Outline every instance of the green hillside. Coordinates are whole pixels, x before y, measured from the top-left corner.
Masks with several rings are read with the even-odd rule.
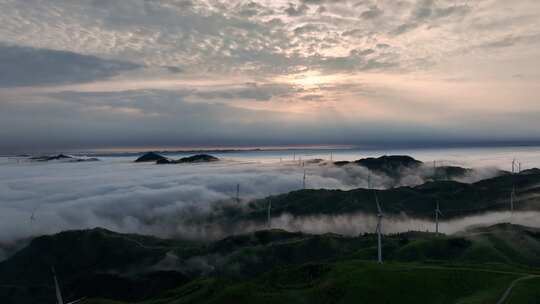
[[[204,279],[195,281],[180,288],[169,291],[158,297],[141,303],[215,303],[369,303],[495,303],[509,284],[521,275],[513,273],[492,272],[473,269],[458,269],[435,267],[419,267],[413,264],[390,263],[383,265],[355,260],[345,262],[318,264],[307,264],[297,267],[274,271],[251,281],[237,282],[214,279]],[[110,302],[95,300],[87,303],[103,304]]]
[[[536,171],[529,171],[521,174],[505,175],[470,184],[448,181],[441,181],[431,182],[415,187],[402,187],[382,190],[355,189],[350,191],[317,189],[310,189],[295,191],[285,194],[270,197],[252,202],[247,211],[236,216],[244,219],[265,220],[268,201],[272,201],[272,215],[277,217],[282,214],[290,214],[295,216],[348,214],[358,212],[376,214],[375,195],[378,197],[386,214],[405,214],[419,218],[432,218],[437,200],[446,218],[452,218],[492,211],[509,210],[510,206],[510,194],[514,186],[516,191],[515,210],[540,210],[540,198],[534,194],[540,191],[540,174]],[[228,218],[223,221],[231,220]]]
[[[86,303],[107,303],[97,299],[106,299],[123,303],[304,303],[372,303],[374,297],[382,299],[380,303],[394,303],[398,300],[407,303],[415,303],[429,295],[429,303],[492,303],[512,281],[525,275],[540,273],[540,230],[515,225],[503,224],[490,227],[473,229],[457,235],[446,236],[429,233],[414,232],[385,236],[383,242],[384,266],[373,263],[376,257],[376,236],[372,234],[349,237],[334,234],[314,235],[276,230],[260,231],[244,235],[232,236],[219,241],[206,243],[161,239],[144,236],[120,234],[102,229],[71,231],[35,239],[30,245],[0,264],[0,297],[3,303],[18,303],[55,302],[50,267],[55,265],[67,300],[85,296],[94,299]],[[391,286],[393,292],[388,292],[385,286]]]

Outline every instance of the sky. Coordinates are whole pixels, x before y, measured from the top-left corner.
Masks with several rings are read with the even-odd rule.
[[[0,0],[0,152],[142,147],[306,145],[335,144],[381,144],[540,141],[540,2],[536,0],[305,0],[291,1],[271,0],[246,1],[226,0],[94,0],[80,1]]]

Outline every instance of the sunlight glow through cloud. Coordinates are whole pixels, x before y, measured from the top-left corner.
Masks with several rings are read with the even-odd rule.
[[[54,139],[48,142],[61,150],[77,143],[63,130],[77,128],[89,146],[103,137],[109,142],[118,142],[118,137],[125,139],[125,147],[151,145],[203,145],[216,140],[221,144],[237,145],[257,138],[259,144],[267,145],[292,143],[301,138],[304,144],[355,144],[380,140],[407,140],[429,142],[443,138],[449,142],[477,140],[494,141],[536,141],[540,139],[540,108],[537,98],[540,91],[540,2],[531,0],[512,2],[499,0],[481,1],[452,0],[358,1],[220,1],[130,1],[130,5],[118,0],[83,2],[61,0],[55,2],[0,0],[0,69],[0,129],[13,129],[0,144],[0,150],[25,150],[42,137],[35,130],[47,129]],[[148,142],[174,130],[168,141]],[[148,126],[144,132],[134,132],[142,123]]]

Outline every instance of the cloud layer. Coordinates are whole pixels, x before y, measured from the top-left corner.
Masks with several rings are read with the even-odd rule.
[[[37,49],[29,47],[10,46],[0,44],[0,69],[4,72],[0,74],[0,87],[35,86],[39,85],[89,82],[95,80],[105,79],[119,74],[122,72],[131,70],[141,67],[136,64],[114,60],[106,60],[93,56],[86,56],[66,51],[60,51],[45,49]]]
[[[149,146],[153,137],[161,145],[212,144],[216,145],[303,144],[339,143],[343,144],[405,142],[538,141],[539,85],[540,4],[533,0],[512,3],[500,0],[430,0],[258,1],[134,0],[127,5],[124,1],[84,1],[0,0],[0,121],[1,151],[14,151],[82,146]],[[131,135],[141,124],[148,124],[141,138]],[[187,129],[185,133],[164,136],[176,129]],[[174,126],[172,116],[179,116]],[[76,141],[74,132],[82,134]]]
[[[30,236],[56,232],[68,229],[89,228],[99,226],[123,232],[132,232],[168,236],[215,239],[231,234],[264,228],[265,223],[244,223],[235,227],[222,227],[208,224],[208,218],[219,213],[223,207],[231,204],[239,207],[234,199],[238,183],[243,204],[254,199],[301,189],[305,169],[307,188],[350,189],[367,186],[368,174],[375,188],[384,188],[396,185],[394,180],[386,176],[369,173],[367,169],[357,166],[336,167],[328,164],[308,164],[304,167],[298,165],[298,161],[264,162],[227,159],[216,163],[187,165],[161,165],[133,163],[131,157],[105,157],[102,161],[77,163],[54,161],[43,163],[0,158],[1,173],[0,178],[0,243],[5,244]],[[286,216],[275,220],[277,227],[313,232],[307,225],[313,222],[335,223],[337,230],[328,226],[328,231],[340,232],[348,227],[353,215],[344,215],[344,219],[322,219],[315,218],[297,219]],[[432,168],[428,166],[420,170],[404,172],[405,176],[398,185],[413,186],[424,182],[423,176]],[[468,182],[491,176],[494,171],[479,171],[465,178]],[[369,227],[370,220],[362,221],[362,227]]]

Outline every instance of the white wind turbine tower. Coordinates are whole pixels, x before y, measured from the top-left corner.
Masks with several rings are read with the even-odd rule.
[[[383,215],[381,207],[377,196],[375,192],[375,197],[377,208],[377,226],[378,246],[378,263],[381,264],[383,263],[382,258],[382,219],[384,215]]]
[[[29,219],[30,223],[30,229],[32,236],[34,233],[34,223],[36,219],[35,214],[37,208],[33,210]]]
[[[30,223],[32,227],[36,219],[35,214],[37,210],[37,208],[34,208],[32,211],[31,215],[29,221],[30,219]]]
[[[513,186],[512,184],[512,189],[510,195],[510,211],[511,213],[510,218],[510,222],[512,222],[512,219],[514,211],[515,190],[515,182],[513,177],[512,176]],[[515,174],[517,168],[520,172],[520,165],[519,161],[516,165],[516,161],[517,160],[513,159],[512,164],[512,174]]]
[[[440,201],[437,201],[436,206],[435,213],[436,229],[436,233],[438,236],[439,232],[439,216],[441,216],[443,215],[440,209],[439,202]]]
[[[64,304],[63,298],[56,274],[54,267],[52,267],[53,276],[55,285],[55,291],[57,300],[57,304]],[[74,304],[82,301],[86,298],[82,298],[80,299],[66,303],[65,304]]]

